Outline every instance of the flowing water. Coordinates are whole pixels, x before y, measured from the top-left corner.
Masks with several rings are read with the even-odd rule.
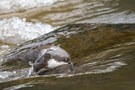
[[[78,23],[105,23],[110,24],[131,23],[135,23],[135,12],[134,8],[135,0],[0,0],[0,57],[1,57],[14,47],[24,42],[38,37],[44,34],[52,31],[55,29],[67,24]],[[36,90],[40,89],[51,90],[61,90],[65,89],[78,90],[91,90],[89,89],[96,90],[135,90],[135,71],[134,73],[135,63],[134,61],[135,57],[135,49],[134,36],[132,37],[132,41],[121,43],[116,44],[116,46],[111,46],[107,49],[95,54],[94,52],[90,57],[92,61],[89,61],[89,57],[85,57],[83,62],[73,62],[80,67],[77,69],[75,74],[66,74],[68,75],[62,74],[55,75],[35,76],[30,78],[26,77],[28,72],[28,68],[16,70],[6,71],[2,71],[3,67],[1,65],[0,74],[0,89],[3,90],[18,90],[16,89],[22,90],[26,89],[27,90]],[[3,62],[1,58],[0,63]]]

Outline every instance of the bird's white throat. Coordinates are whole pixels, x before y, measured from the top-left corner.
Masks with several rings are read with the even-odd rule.
[[[50,59],[47,63],[48,63],[48,66],[46,67],[50,68],[54,68],[61,65],[68,64],[68,63],[60,61],[62,62],[60,62],[54,59]]]

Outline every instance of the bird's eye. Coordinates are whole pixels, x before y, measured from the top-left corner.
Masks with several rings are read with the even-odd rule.
[[[64,59],[65,62],[69,61],[67,60],[69,59]]]

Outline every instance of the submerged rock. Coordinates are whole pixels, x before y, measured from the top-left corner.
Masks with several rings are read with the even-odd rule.
[[[88,60],[88,61],[93,59],[93,56],[89,56],[92,54],[100,52],[109,49],[107,48],[112,48],[116,46],[119,47],[119,44],[121,44],[129,42],[134,42],[135,40],[135,25],[133,24],[111,24],[73,24],[71,25],[67,25],[60,28],[50,33],[44,35],[33,40],[28,41],[18,46],[14,49],[4,56],[3,61],[3,65],[15,65],[15,62],[20,62],[20,61],[24,62],[28,62],[24,64],[26,64],[30,61],[34,63],[37,58],[38,58],[38,54],[39,54],[41,50],[49,47],[53,45],[59,45],[67,51],[71,56],[73,63],[79,65],[80,63],[84,63],[84,58],[89,57]]]

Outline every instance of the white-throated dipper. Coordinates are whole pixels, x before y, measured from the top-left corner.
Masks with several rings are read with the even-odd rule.
[[[65,51],[65,50],[58,46],[51,46],[51,47],[41,50],[41,51],[38,58],[36,60],[34,64],[30,63],[30,64],[32,67],[30,69],[29,73],[28,77],[29,76],[35,73],[36,74],[40,75],[41,73],[48,70],[53,69],[61,65],[65,64],[69,64],[70,71],[73,71],[74,67],[73,69],[73,63],[71,62],[71,58],[68,52]]]

